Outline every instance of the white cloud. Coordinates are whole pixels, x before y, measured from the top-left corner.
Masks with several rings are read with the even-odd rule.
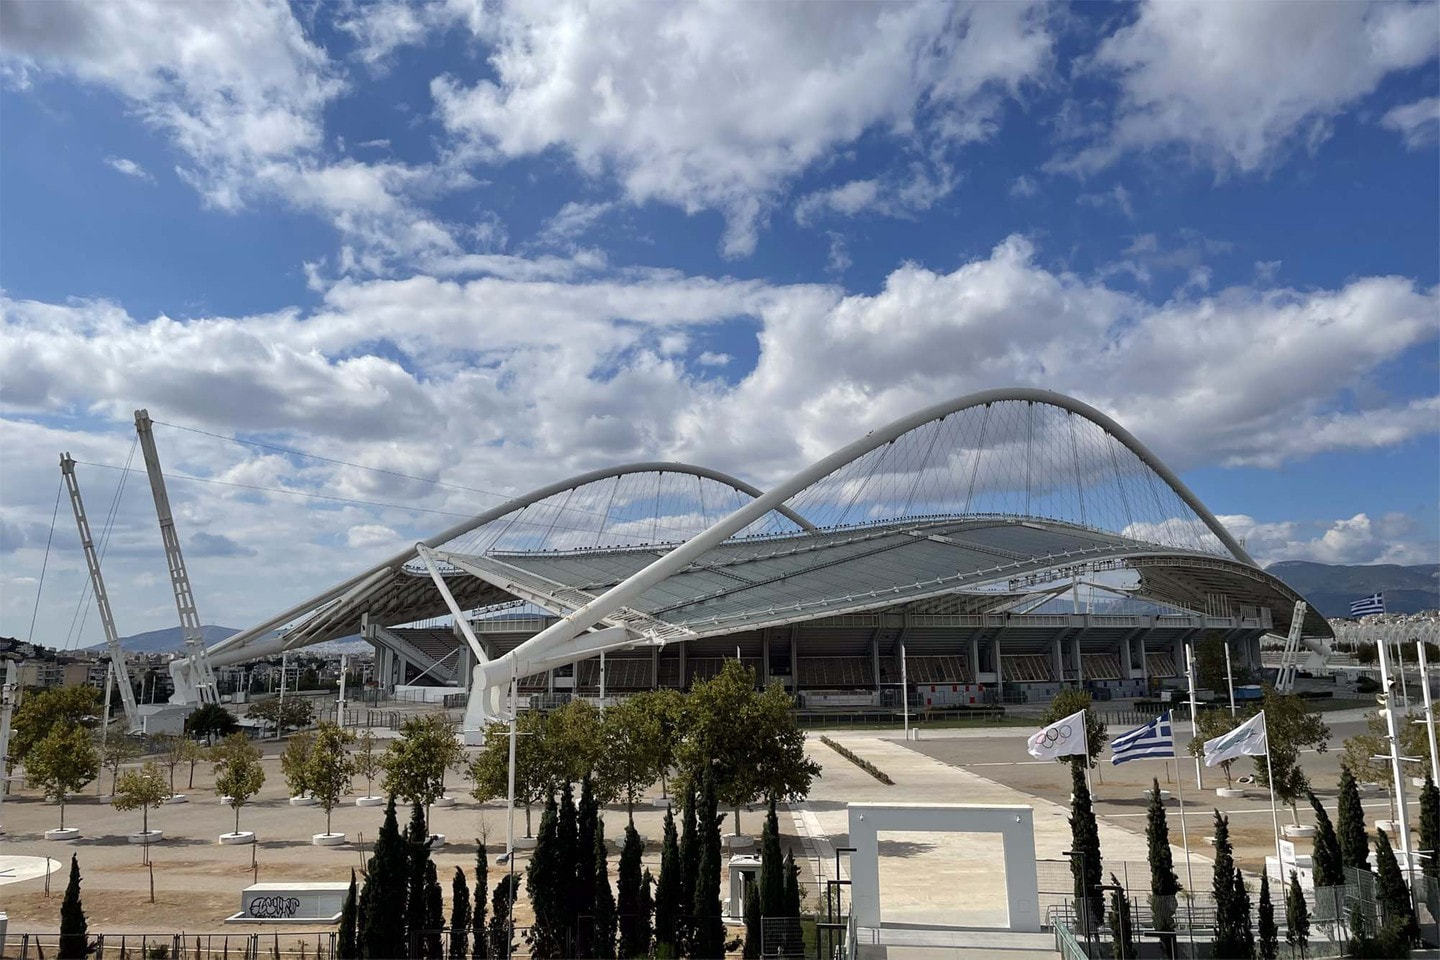
[[[582,235],[592,229],[601,218],[614,209],[615,204],[608,202],[585,203],[572,201],[564,204],[560,210],[544,224],[537,239],[541,243],[552,246],[569,246]]]
[[[105,158],[104,162],[118,172],[130,177],[154,183],[154,178],[135,161],[126,158],[110,156]]]
[[[1080,205],[1101,209],[1113,206],[1127,218],[1134,221],[1135,217],[1131,194],[1122,184],[1117,184],[1109,190],[1097,193],[1083,193],[1077,196],[1076,201]]]
[[[1303,523],[1294,521],[1260,522],[1247,515],[1219,516],[1221,523],[1243,542],[1247,550],[1262,566],[1284,560],[1305,560],[1331,564],[1414,563],[1433,562],[1436,558],[1436,543],[1433,534],[1428,537],[1405,515],[1392,513],[1373,521],[1365,512],[1349,517],[1321,523]]]
[[[732,362],[733,358],[728,354],[709,351],[704,351],[698,357],[696,362],[702,366],[711,367],[727,366]]]
[[[1351,2],[1222,3],[1205,0],[1148,0],[1133,21],[1103,40],[1094,57],[1094,67],[1117,76],[1121,98],[1108,126],[1096,142],[1055,165],[1084,173],[1106,166],[1127,151],[1173,146],[1221,172],[1251,173],[1271,167],[1297,146],[1314,145],[1327,137],[1329,121],[1373,92],[1387,75],[1417,67],[1435,57],[1437,49],[1436,12],[1432,2],[1367,3]]]
[[[1038,185],[1034,178],[1022,174],[1012,181],[1009,192],[1011,196],[1019,198],[1027,198],[1035,196],[1038,192]]]
[[[402,538],[398,532],[387,526],[379,524],[360,524],[350,527],[346,535],[346,545],[351,548],[371,550],[376,548],[400,546]]]
[[[749,253],[770,207],[789,179],[872,129],[910,138],[920,134],[952,146],[991,135],[1004,97],[1048,68],[1052,43],[1043,8],[1022,3],[958,5],[763,4],[747,7],[743,18],[728,4],[715,2],[673,6],[638,3],[602,4],[519,2],[499,8],[477,23],[497,78],[470,84],[457,77],[440,77],[431,86],[440,115],[450,130],[472,138],[484,156],[519,157],[560,147],[589,175],[614,174],[633,203],[660,200],[692,212],[715,208],[727,217],[723,249],[733,255]]]
[[[1391,108],[1381,119],[1381,126],[1399,132],[1409,149],[1417,149],[1435,143],[1440,134],[1440,97],[1427,97],[1412,103]]]
[[[813,192],[800,199],[795,206],[795,219],[803,225],[809,225],[828,215],[851,217],[864,213],[898,217],[909,217],[930,208],[954,189],[957,179],[952,168],[947,164],[931,165],[915,162],[903,173],[876,179],[854,180],[835,187]]]

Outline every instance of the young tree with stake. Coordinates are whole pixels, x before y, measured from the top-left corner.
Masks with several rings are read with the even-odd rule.
[[[260,763],[260,751],[242,734],[237,733],[226,738],[215,750],[215,777],[216,789],[224,796],[228,796],[235,818],[234,836],[240,833],[239,824],[240,810],[263,786],[265,775]]]
[[[142,835],[144,839],[142,863],[148,863],[149,834],[148,813],[151,808],[158,808],[168,795],[166,781],[154,761],[148,761],[138,770],[127,771],[119,779],[112,802],[113,808],[123,811],[142,809]]]
[[[95,779],[99,772],[99,759],[88,732],[81,726],[57,728],[30,748],[25,763],[27,784],[33,788],[41,789],[46,797],[56,802],[60,809],[60,829],[65,830],[64,815],[69,798]]]
[[[333,723],[322,722],[317,728],[306,763],[305,784],[320,807],[324,810],[326,818],[326,837],[334,836],[331,827],[331,813],[342,797],[350,788],[354,770],[354,762],[347,748],[354,736]]]

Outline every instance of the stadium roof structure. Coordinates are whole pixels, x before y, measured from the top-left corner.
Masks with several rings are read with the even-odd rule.
[[[1167,608],[1220,616],[1266,607],[1277,632],[1288,631],[1297,593],[1263,570],[1173,472],[1118,423],[1084,403],[1049,391],[1015,388],[986,391],[926,408],[866,435],[765,491],[717,471],[676,463],[636,464],[572,477],[499,505],[210,648],[211,664],[218,666],[357,633],[364,619],[390,627],[451,613],[477,655],[475,688],[488,691],[480,710],[494,717],[500,693],[514,678],[593,656],[601,650],[663,644],[852,613],[896,608],[919,613],[984,613],[1020,610],[1064,593],[1078,583]],[[462,613],[516,599],[543,608],[561,619],[502,656],[486,657]],[[1303,627],[1307,636],[1330,637],[1326,621],[1311,610]]]

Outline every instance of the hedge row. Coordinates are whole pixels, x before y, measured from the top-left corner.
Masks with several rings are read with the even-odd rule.
[[[870,762],[860,757],[847,748],[834,741],[827,736],[822,736],[818,739],[854,764],[864,770],[876,779],[887,785],[894,785],[893,780],[886,774]]]

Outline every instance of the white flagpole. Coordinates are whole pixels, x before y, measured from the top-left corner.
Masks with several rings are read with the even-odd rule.
[[[1189,690],[1192,733],[1192,740],[1198,739],[1198,713],[1194,673],[1193,652],[1188,642],[1185,646],[1186,670]],[[1197,755],[1195,759],[1195,771],[1197,782],[1197,790],[1203,790],[1203,784],[1201,770],[1201,758]],[[1177,780],[1178,778],[1178,761],[1177,763]]]
[[[1091,772],[1090,755],[1088,751],[1088,709],[1081,711],[1082,715],[1082,739],[1085,750],[1085,772],[1087,788],[1091,796],[1092,805],[1094,801],[1094,795],[1093,786],[1091,780]]]
[[[1437,743],[1434,712],[1430,688],[1428,665],[1423,640],[1417,640],[1417,659],[1419,666],[1425,716],[1424,722],[1426,726],[1431,760],[1432,781],[1440,786],[1440,750],[1437,750]]]
[[[1270,754],[1268,726],[1268,718],[1262,709],[1261,714],[1266,732],[1266,754],[1267,776],[1270,792],[1270,803],[1272,810],[1272,821],[1275,837],[1275,846],[1277,866],[1281,873],[1283,883],[1283,862],[1280,845],[1280,833],[1278,823],[1278,810],[1274,785],[1273,770]]]
[[[1190,895],[1186,898],[1187,908],[1187,929],[1191,947],[1191,957],[1196,954],[1193,914],[1193,898],[1195,894],[1191,854],[1186,823],[1185,805],[1183,795],[1183,777],[1178,774],[1178,754],[1175,754],[1175,743],[1172,715],[1172,752],[1177,758],[1176,793],[1179,808],[1182,842],[1186,864],[1186,889]]]

